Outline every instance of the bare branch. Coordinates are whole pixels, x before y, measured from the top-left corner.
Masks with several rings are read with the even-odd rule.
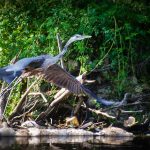
[[[60,34],[58,32],[56,36],[57,37],[57,41],[59,50],[60,53],[62,50],[62,43],[60,38]],[[63,58],[60,59],[61,66],[64,70],[65,68]]]
[[[42,76],[38,77],[38,79],[34,81],[26,91],[22,96],[20,101],[12,113],[9,117],[9,121],[10,120],[15,116],[17,112],[19,112],[22,106],[25,101],[25,98],[27,94],[28,94],[31,89],[37,82],[41,77]]]

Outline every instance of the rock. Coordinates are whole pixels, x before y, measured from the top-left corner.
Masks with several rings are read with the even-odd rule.
[[[0,127],[0,137],[4,137],[5,136],[6,137],[15,136],[15,131],[11,128],[6,127],[2,127],[1,129]]]
[[[135,138],[132,136],[121,137],[109,136],[96,136],[93,141],[94,144],[104,144],[115,145],[119,145],[124,144],[128,142],[133,140]]]
[[[35,127],[38,128],[40,126],[34,121],[26,121],[20,125],[23,127],[31,128]]]
[[[132,126],[127,126],[125,129],[130,132],[132,132],[136,134],[140,134],[147,133],[149,132],[149,128],[150,120],[148,119],[147,119],[142,123],[138,123],[137,121],[134,125],[133,123]]]
[[[94,135],[93,132],[88,131],[81,129],[76,129],[72,128],[66,129],[45,129],[33,128],[29,128],[27,129],[21,129],[17,130],[15,135],[19,137],[19,136],[22,137],[28,136],[32,137],[45,136],[77,136],[75,135],[82,136],[88,136],[86,135],[91,136],[89,135],[93,136]]]
[[[88,136],[86,135],[90,136],[91,135],[92,137],[93,133],[92,132],[81,129],[78,129],[70,128],[68,129],[45,129],[47,130],[43,129],[41,131],[41,135],[47,135],[54,136],[52,135],[57,136],[59,135],[64,136]]]
[[[18,129],[16,132],[16,136],[19,137],[25,137],[29,136],[29,134],[28,129]]]
[[[136,123],[135,117],[131,116],[126,120],[124,120],[124,127],[130,127],[136,124],[137,122]]]
[[[113,136],[118,137],[129,136],[133,136],[133,133],[128,132],[120,128],[116,127],[110,127],[106,128],[103,128],[105,129],[101,130],[99,134],[105,136]]]
[[[41,130],[43,129],[35,128],[28,128],[29,136],[40,136],[41,134]],[[46,130],[45,128],[44,130]]]
[[[77,127],[79,126],[79,122],[76,116],[72,116],[74,117],[67,117],[66,120],[66,126],[70,126]]]

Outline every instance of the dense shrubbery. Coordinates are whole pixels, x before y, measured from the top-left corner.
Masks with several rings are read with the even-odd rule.
[[[149,50],[150,46],[149,38],[150,32],[149,26],[150,26],[150,17],[148,1],[130,0],[115,0],[117,1],[109,0],[102,1],[94,0],[95,1],[87,0],[86,2],[82,0],[78,1],[72,0],[60,0],[62,1],[54,0],[29,0],[25,1],[21,0],[13,1],[3,1],[0,2],[0,57],[1,59],[0,66],[3,66],[9,63],[11,59],[21,51],[20,58],[34,56],[46,53],[51,53],[55,55],[58,53],[56,38],[56,33],[60,32],[61,38],[65,41],[71,36],[76,33],[81,33],[91,35],[93,37],[89,41],[79,42],[70,48],[68,52],[65,56],[65,60],[73,59],[79,62],[81,66],[80,71],[82,72],[86,70],[91,71],[96,67],[99,68],[103,66],[111,66],[111,72],[104,77],[111,80],[115,87],[115,92],[119,95],[125,91],[127,91],[129,85],[128,78],[130,76],[136,76],[136,70],[137,66],[143,66],[139,64],[147,64],[150,60],[150,54]]]

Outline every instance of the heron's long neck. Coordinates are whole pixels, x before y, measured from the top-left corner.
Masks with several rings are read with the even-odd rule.
[[[55,61],[57,61],[63,57],[63,55],[67,52],[68,46],[73,42],[68,41],[61,52],[56,56],[53,57],[57,60]]]

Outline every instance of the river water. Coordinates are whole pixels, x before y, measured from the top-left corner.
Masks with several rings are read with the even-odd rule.
[[[129,137],[117,137],[119,138],[111,137],[101,137],[81,136],[71,136],[73,137],[65,136],[55,136],[51,137],[31,137],[33,138],[20,137],[14,138],[0,137],[0,150],[2,149],[11,150],[126,150],[124,149],[133,150],[146,150],[150,149],[150,137],[135,137],[137,138]]]

